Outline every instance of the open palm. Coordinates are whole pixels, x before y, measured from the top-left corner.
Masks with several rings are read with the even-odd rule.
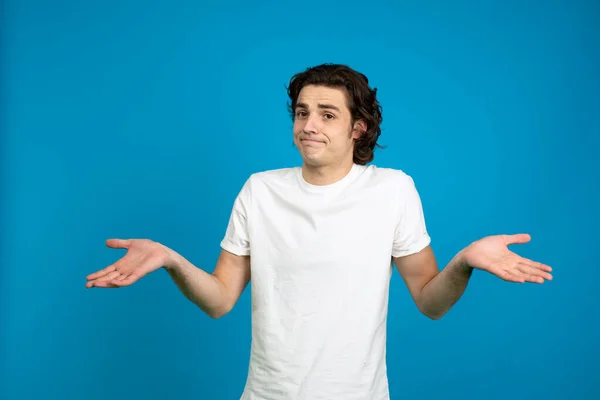
[[[110,239],[106,241],[107,247],[127,249],[127,253],[120,259],[111,265],[105,268],[87,276],[86,287],[114,288],[131,285],[144,276],[162,267],[166,262],[168,255],[166,248],[160,244],[146,239],[130,239],[126,240],[116,239]]]
[[[518,282],[522,283],[527,282],[542,283],[546,280],[552,280],[551,272],[552,268],[544,264],[521,257],[508,249],[508,245],[528,243],[531,239],[530,235],[526,234],[516,234],[514,235],[498,235],[485,237],[473,243],[463,250],[463,260],[471,267],[483,270],[493,274],[507,281]]]

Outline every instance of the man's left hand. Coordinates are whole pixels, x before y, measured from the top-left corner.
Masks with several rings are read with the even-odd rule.
[[[526,234],[516,234],[512,235],[498,235],[485,237],[473,243],[462,251],[462,261],[469,267],[486,271],[495,275],[506,281],[522,283],[527,282],[542,283],[548,280],[552,280],[551,267],[547,265],[521,257],[508,249],[508,245],[528,243],[531,239],[530,235]]]

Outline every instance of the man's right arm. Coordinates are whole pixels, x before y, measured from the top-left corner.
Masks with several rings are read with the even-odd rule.
[[[216,266],[212,274],[206,272],[192,264],[182,256],[174,251],[167,248],[168,256],[164,267],[184,295],[212,318],[219,318],[231,311],[250,280],[250,256],[239,256],[225,250],[221,250]]]
[[[127,249],[126,255],[111,265],[87,276],[86,288],[111,288],[129,286],[148,274],[161,268],[165,268],[182,293],[208,315],[213,318],[219,318],[231,311],[250,280],[250,237],[248,225],[248,217],[251,212],[250,180],[248,180],[236,198],[226,231],[221,244],[221,251],[215,269],[211,274],[195,266],[175,251],[157,242],[147,239],[109,239],[106,243],[108,247]]]

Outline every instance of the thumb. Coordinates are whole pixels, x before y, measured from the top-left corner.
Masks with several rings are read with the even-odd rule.
[[[529,242],[531,240],[531,236],[529,234],[521,233],[520,234],[506,235],[505,236],[505,240],[507,245],[517,244],[521,244]]]
[[[126,240],[114,238],[110,238],[106,242],[107,247],[114,248],[128,248],[130,244],[130,240]]]

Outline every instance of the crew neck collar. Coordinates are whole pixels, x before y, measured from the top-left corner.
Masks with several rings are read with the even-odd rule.
[[[345,185],[356,173],[358,169],[358,165],[354,162],[350,170],[344,177],[337,181],[333,183],[326,185],[315,185],[308,182],[304,179],[302,172],[302,167],[297,167],[296,171],[297,171],[296,175],[303,189],[307,190],[311,192],[321,193],[335,189]]]

